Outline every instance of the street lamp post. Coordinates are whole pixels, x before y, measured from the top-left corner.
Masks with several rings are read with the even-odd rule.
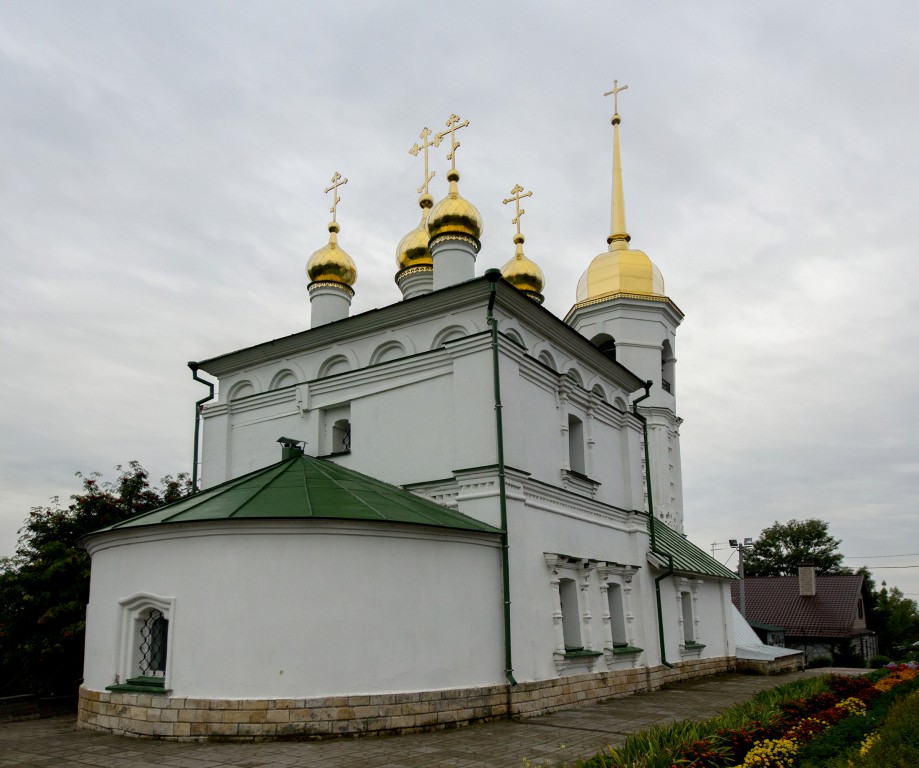
[[[745,585],[744,580],[744,548],[752,546],[753,542],[752,538],[746,536],[741,544],[738,539],[729,539],[730,547],[738,549],[738,568],[740,613],[746,621]]]

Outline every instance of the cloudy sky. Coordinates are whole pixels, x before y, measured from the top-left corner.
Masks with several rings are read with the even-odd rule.
[[[396,301],[394,248],[416,222],[420,161],[407,153],[425,125],[437,131],[454,111],[469,121],[458,156],[463,194],[478,205],[486,224],[477,272],[500,265],[513,254],[511,211],[500,202],[517,182],[533,191],[524,221],[528,255],[547,273],[546,307],[562,316],[572,305],[578,275],[604,246],[609,224],[610,100],[602,97],[616,79],[630,87],[620,98],[627,217],[633,245],[646,251],[664,272],[669,296],[686,312],[677,347],[687,532],[699,546],[756,534],[777,519],[826,519],[849,559],[919,598],[919,362],[919,262],[917,258],[919,7],[915,2],[623,2],[155,2],[0,0],[0,360],[0,554],[10,554],[29,508],[78,491],[77,470],[114,476],[113,466],[137,458],[157,477],[191,468],[193,402],[206,393],[184,364],[304,329],[310,323],[304,262],[325,241],[329,201],[322,191],[336,169],[349,178],[339,209],[342,244],[359,265],[355,313]],[[445,193],[444,163],[440,158],[432,192]]]

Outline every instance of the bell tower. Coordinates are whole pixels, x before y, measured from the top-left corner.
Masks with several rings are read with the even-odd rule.
[[[679,431],[682,420],[676,415],[676,330],[683,318],[683,313],[665,293],[663,275],[643,251],[631,248],[626,224],[620,152],[618,94],[629,87],[614,81],[614,88],[604,95],[614,95],[611,227],[607,250],[595,257],[579,280],[575,304],[565,318],[566,322],[593,342],[606,354],[652,384],[650,395],[638,408],[648,421],[649,454],[655,516],[677,531],[683,532],[683,510]]]

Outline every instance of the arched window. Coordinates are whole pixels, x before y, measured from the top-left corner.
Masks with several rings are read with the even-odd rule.
[[[583,648],[581,637],[580,618],[578,607],[578,590],[576,580],[569,578],[560,578],[559,583],[559,593],[562,616],[562,623],[565,651],[579,650]]]
[[[295,385],[297,382],[297,378],[293,372],[285,369],[276,374],[271,383],[269,389],[271,390],[275,390]]]
[[[664,391],[674,393],[674,367],[675,359],[671,345],[668,339],[663,342],[661,353],[661,386]]]
[[[351,370],[351,365],[347,358],[343,355],[334,355],[323,362],[319,369],[318,378],[322,378],[347,372]]]
[[[579,387],[583,388],[583,380],[579,372],[576,369],[572,368],[566,372],[566,376],[577,384]]]
[[[614,338],[611,335],[603,333],[596,336],[591,339],[591,342],[600,349],[600,351],[610,359],[614,361],[616,360],[616,343]]]
[[[569,466],[570,470],[582,474],[586,474],[584,443],[584,426],[582,420],[576,416],[569,414],[568,419]]]
[[[240,381],[231,388],[228,398],[229,401],[235,401],[256,394],[256,390],[250,381]]]
[[[371,357],[370,364],[375,365],[405,357],[406,353],[405,347],[399,341],[390,341],[382,344],[374,351]]]

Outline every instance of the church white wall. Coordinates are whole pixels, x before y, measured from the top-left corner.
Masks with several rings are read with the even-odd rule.
[[[119,601],[141,592],[172,600],[168,685],[177,697],[232,698],[302,697],[423,690],[497,684],[503,681],[503,639],[500,550],[494,537],[426,531],[416,527],[309,522],[247,524],[238,520],[232,525],[161,526],[158,530],[111,534],[90,542],[93,559],[86,648],[85,687],[97,691],[114,682],[119,660]]]

